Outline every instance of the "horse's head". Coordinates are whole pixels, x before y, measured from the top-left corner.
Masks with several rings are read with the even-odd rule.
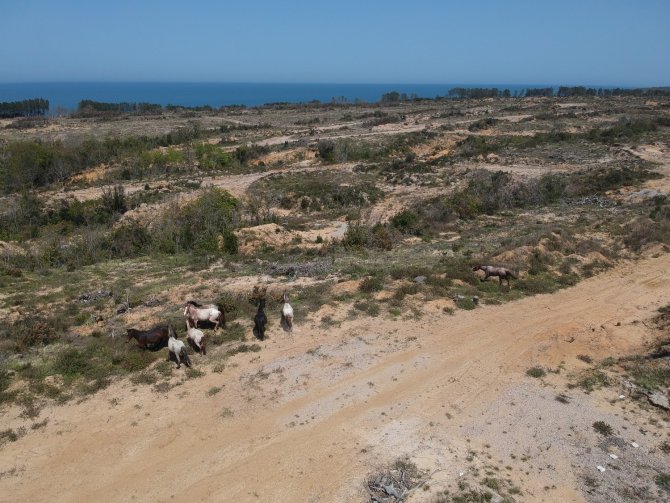
[[[288,300],[288,295],[285,291],[283,294],[283,301],[286,303],[288,303],[289,299]]]
[[[266,302],[264,298],[261,298],[259,301],[259,310],[263,310],[265,308],[265,304]]]
[[[134,329],[127,329],[127,339],[126,343],[127,343],[136,336],[136,330]]]
[[[482,266],[480,265],[476,265],[472,267],[472,271],[476,271],[482,269]]]

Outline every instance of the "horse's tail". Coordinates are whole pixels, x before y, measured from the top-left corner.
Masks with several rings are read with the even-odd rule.
[[[180,355],[183,362],[186,366],[190,368],[191,366],[191,361],[185,348],[182,348],[181,353],[181,355]]]
[[[225,313],[223,306],[219,305],[217,307],[219,311],[220,315],[219,313],[218,321],[221,327],[225,329],[226,324]]]

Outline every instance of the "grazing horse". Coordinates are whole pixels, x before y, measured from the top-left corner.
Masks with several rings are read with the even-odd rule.
[[[257,312],[254,318],[254,327],[253,331],[255,336],[261,340],[264,340],[265,329],[267,321],[266,315],[264,311],[265,303],[265,299],[260,298]]]
[[[293,329],[293,317],[294,315],[292,306],[288,303],[288,295],[284,292],[283,296],[284,304],[282,308],[281,315],[281,325],[291,333]]]
[[[184,315],[193,325],[196,329],[199,321],[208,321],[214,324],[214,330],[217,330],[220,326],[225,328],[225,316],[223,307],[214,305],[208,305],[204,306],[192,301],[187,301],[185,304]]]
[[[494,276],[498,277],[500,287],[502,287],[503,279],[507,281],[508,289],[510,286],[510,279],[516,279],[516,276],[510,270],[503,267],[497,267],[486,265],[476,265],[471,269],[474,271],[481,270],[485,272],[485,277],[480,281],[486,281],[489,277]]]
[[[177,364],[177,368],[180,368],[182,359],[187,367],[191,368],[191,362],[189,357],[186,351],[185,344],[181,341],[177,339],[173,328],[170,325],[169,329],[168,352],[168,363],[170,360],[170,356],[173,355],[176,360]]]
[[[164,347],[168,344],[169,332],[168,327],[164,325],[159,325],[149,330],[143,331],[132,328],[127,330],[127,342],[134,338],[138,341],[139,347],[143,349],[148,349],[155,350]]]
[[[200,330],[196,328],[190,326],[189,320],[187,318],[186,322],[187,334],[187,341],[194,351],[200,351],[202,355],[206,355],[206,337],[204,333]]]

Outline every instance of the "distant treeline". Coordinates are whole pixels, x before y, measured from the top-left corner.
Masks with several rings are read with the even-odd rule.
[[[124,102],[114,103],[100,102],[86,99],[79,102],[77,111],[81,113],[92,112],[116,112],[120,113],[145,112],[155,112],[163,110],[160,104],[145,103],[143,102],[137,103],[132,103]]]
[[[160,113],[164,111],[215,111],[217,109],[209,105],[191,106],[168,104],[164,106],[160,104],[141,102],[137,103],[131,102],[120,102],[116,103],[110,102],[102,102],[86,99],[79,102],[77,110],[77,115],[88,115],[111,114],[127,113],[148,114]],[[220,106],[219,110],[247,108],[243,105]]]
[[[618,96],[653,97],[670,97],[670,88],[666,87],[646,88],[616,88],[612,89],[594,88],[587,88],[583,86],[578,86],[572,87],[560,86],[556,95],[560,97],[570,97],[593,96],[605,97]]]
[[[521,89],[513,91],[509,89],[487,88],[472,88],[456,87],[449,90],[446,96],[437,96],[434,100],[453,99],[511,98],[536,97],[586,97],[590,96],[597,97],[629,96],[640,97],[670,97],[670,87],[642,88],[615,88],[611,89],[595,88],[589,88],[582,86],[560,86],[556,92],[553,87]],[[415,94],[400,93],[393,91],[382,95],[380,103],[397,103],[409,101],[430,101],[430,98],[420,98]]]
[[[47,114],[49,110],[49,101],[41,98],[36,98],[13,102],[0,102],[0,117],[4,118],[8,118],[26,116],[39,116]]]

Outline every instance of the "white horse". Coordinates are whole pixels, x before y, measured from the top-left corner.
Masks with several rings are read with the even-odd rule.
[[[283,296],[284,304],[282,308],[281,315],[281,320],[282,326],[285,322],[285,325],[289,332],[292,332],[293,328],[293,319],[294,315],[292,306],[288,303],[288,295],[284,292]]]
[[[182,359],[187,368],[191,366],[191,362],[189,357],[186,351],[185,345],[181,340],[176,339],[174,330],[170,325],[169,329],[168,350],[169,350],[168,357],[168,361],[170,361],[170,354],[174,355],[177,362],[177,368],[180,368]]]
[[[187,335],[187,339],[194,350],[197,348],[201,353],[202,355],[206,355],[206,337],[204,333],[200,330],[196,328],[190,326],[189,318],[186,321]]]
[[[208,321],[214,323],[214,329],[217,330],[220,326],[225,328],[225,316],[222,306],[221,308],[215,305],[208,305],[204,306],[192,301],[187,301],[185,304],[184,315],[193,325],[196,329],[199,321]]]

